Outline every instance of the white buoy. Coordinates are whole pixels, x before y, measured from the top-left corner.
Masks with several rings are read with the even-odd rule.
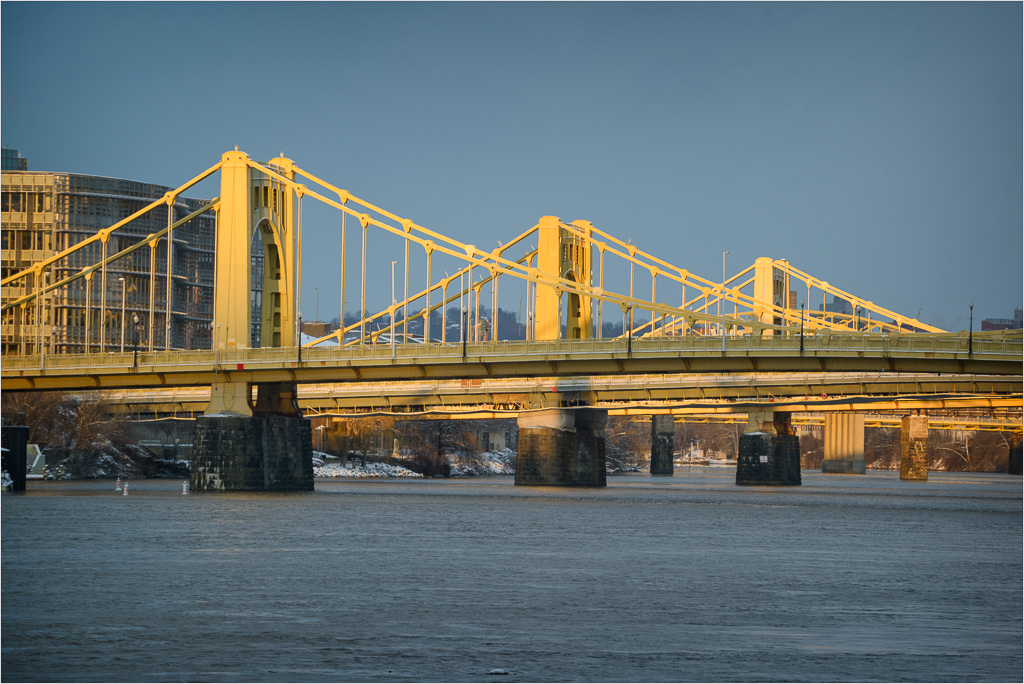
[[[122,489],[120,478],[117,478],[116,489],[116,491],[121,491]]]
[[[123,489],[123,496],[127,496],[128,494],[128,482],[125,482]]]
[[[182,494],[184,495],[188,494],[189,490],[189,482],[187,481],[183,481],[182,486]]]

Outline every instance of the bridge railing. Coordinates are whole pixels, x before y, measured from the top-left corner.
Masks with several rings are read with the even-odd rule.
[[[755,355],[764,354],[795,355],[800,353],[800,341],[796,336],[726,337],[724,351],[721,337],[665,337],[546,341],[542,342],[508,341],[466,343],[441,343],[366,346],[302,348],[301,362],[342,362],[355,368],[362,364],[379,366],[394,361],[413,364],[420,360],[443,360],[474,359],[482,357],[529,360],[630,354],[639,356],[672,353],[683,355]],[[3,358],[4,373],[44,369],[51,370],[99,371],[136,366],[155,373],[173,370],[218,368],[230,371],[252,365],[256,367],[296,367],[300,359],[299,348],[249,348],[229,350],[206,350],[45,355],[7,356]],[[824,356],[862,353],[872,356],[933,354],[984,357],[1024,357],[1024,346],[1020,332],[997,334],[976,334],[972,339],[962,334],[861,335],[821,334],[803,339],[804,354]]]

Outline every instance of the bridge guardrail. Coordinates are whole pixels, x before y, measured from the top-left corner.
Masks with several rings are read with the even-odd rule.
[[[303,362],[340,361],[380,364],[396,360],[459,359],[466,353],[466,357],[545,358],[592,354],[651,354],[674,352],[684,355],[722,354],[722,338],[653,337],[647,338],[596,340],[566,340],[546,342],[505,341],[472,343],[438,343],[397,345],[394,350],[385,345],[302,348]],[[135,362],[153,372],[169,369],[208,368],[212,366],[227,369],[238,364],[287,367],[299,361],[298,347],[220,350],[149,351],[81,354],[54,354],[26,356],[8,355],[3,358],[3,370],[38,370],[44,362],[47,370],[83,370],[131,367]],[[879,336],[822,334],[804,338],[804,353],[811,355],[847,354],[857,352],[886,355],[938,354],[972,356],[978,359],[989,357],[1024,357],[1024,347],[1020,334],[996,336],[977,334],[971,342],[966,335],[912,334]],[[799,353],[799,338],[792,336],[736,336],[726,338],[725,354],[772,352],[795,355]]]

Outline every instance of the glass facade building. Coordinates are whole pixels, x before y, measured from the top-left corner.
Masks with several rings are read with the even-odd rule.
[[[214,278],[215,214],[212,210],[174,229],[168,329],[167,282],[167,239],[161,240],[154,251],[145,246],[107,265],[105,281],[98,268],[88,280],[83,277],[24,306],[18,305],[3,312],[1,341],[3,354],[76,353],[141,349],[210,349]],[[7,170],[6,149],[0,205],[2,232],[0,263],[4,279],[81,242],[161,198],[173,188],[128,180],[77,174]],[[74,275],[102,260],[103,246],[99,240],[44,268],[38,281],[33,273],[2,287],[3,304]],[[106,246],[109,257],[168,226],[168,206],[164,203],[111,234]],[[206,201],[179,197],[172,210],[175,222],[201,208]]]
[[[17,170],[28,170],[28,159],[22,158],[18,150],[2,148],[2,171]]]

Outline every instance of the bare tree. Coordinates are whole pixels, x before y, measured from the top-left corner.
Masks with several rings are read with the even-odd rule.
[[[900,466],[902,449],[901,442],[901,428],[894,428],[880,427],[876,428],[865,428],[864,448],[865,452],[865,465],[873,469],[898,470]]]
[[[23,413],[29,430],[29,441],[40,445],[46,456],[48,465],[65,467],[72,477],[91,477],[138,476],[150,474],[152,466],[150,455],[134,444],[125,419],[112,412],[109,406],[98,400],[57,392],[21,393],[8,392],[3,394],[2,409],[5,413]]]
[[[605,429],[605,449],[606,461],[612,464],[612,468],[636,470],[649,464],[651,447],[650,434],[651,430],[649,421],[641,421],[624,416],[610,416]]]
[[[931,467],[936,470],[976,472],[1003,472],[1007,468],[1009,453],[1009,434],[1000,432],[967,430],[930,430],[928,447],[932,461]]]
[[[824,444],[821,434],[824,429],[815,427],[805,431],[799,438],[800,448],[801,468],[808,469],[820,469],[824,456]]]

